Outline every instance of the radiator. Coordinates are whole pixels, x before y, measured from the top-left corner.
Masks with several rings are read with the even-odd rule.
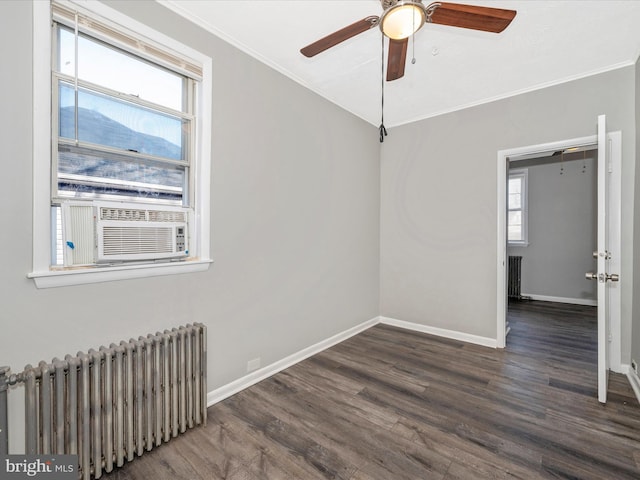
[[[521,298],[521,272],[522,256],[508,256],[508,297],[513,298]]]
[[[28,364],[22,373],[10,376],[8,367],[0,367],[0,455],[7,452],[7,386],[20,382],[25,384],[25,454],[78,454],[80,479],[98,478],[149,450],[194,426],[206,423],[206,327],[201,324],[193,324],[138,338],[72,356],[68,355],[63,360],[55,359],[50,363],[40,362],[36,368]]]

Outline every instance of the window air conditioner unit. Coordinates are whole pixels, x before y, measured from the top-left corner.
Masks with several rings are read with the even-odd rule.
[[[189,255],[188,244],[189,232],[188,227],[190,210],[182,207],[160,206],[103,202],[63,202],[62,207],[62,229],[65,266],[79,266],[134,261],[168,260],[185,258]]]

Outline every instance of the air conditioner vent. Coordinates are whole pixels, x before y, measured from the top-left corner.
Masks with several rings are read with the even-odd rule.
[[[148,213],[149,214],[148,221],[153,222],[187,222],[186,213],[183,211],[176,211],[154,210],[149,210]]]
[[[106,257],[123,255],[154,254],[170,253],[174,252],[175,235],[171,227],[139,227],[129,226],[125,227],[103,226],[103,253]]]
[[[100,207],[100,220],[113,220],[122,221],[145,222],[179,222],[183,223],[187,221],[187,217],[186,212],[182,211],[143,209],[117,208],[108,207]]]
[[[147,209],[134,209],[118,208],[100,207],[100,220],[137,221],[147,221]]]

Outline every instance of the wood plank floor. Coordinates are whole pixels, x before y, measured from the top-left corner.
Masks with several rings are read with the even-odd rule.
[[[595,308],[536,302],[520,302],[509,307],[510,331],[507,348],[501,351],[386,326],[379,325],[306,360],[208,409],[207,427],[196,428],[102,478],[110,480],[173,479],[295,480],[320,479],[380,480],[457,479],[640,479],[640,407],[624,375],[611,374],[608,404],[602,406],[596,399],[596,353]]]

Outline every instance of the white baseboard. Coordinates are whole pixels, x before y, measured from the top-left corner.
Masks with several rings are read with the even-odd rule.
[[[457,331],[449,330],[400,320],[386,317],[380,317],[380,323],[406,329],[457,340],[493,348],[497,348],[497,342],[495,338],[482,337]]]
[[[597,306],[597,300],[591,299],[573,298],[565,297],[561,297],[541,295],[522,293],[522,297],[527,297],[533,300],[552,302],[572,304],[578,305],[593,306]]]
[[[309,357],[335,345],[380,323],[405,329],[494,348],[498,345],[496,339],[478,336],[461,332],[429,326],[382,316],[369,320],[282,359],[272,364],[250,373],[230,383],[207,393],[207,407],[215,404]],[[640,404],[640,378],[628,364],[621,364],[620,372],[626,375]],[[564,303],[572,302],[562,302],[554,297],[535,298],[535,300],[554,301]],[[552,298],[555,300],[544,300],[548,298]]]
[[[313,345],[284,358],[276,362],[252,372],[230,383],[207,393],[207,406],[210,406],[227,398],[283,370],[309,357],[335,345],[379,323],[381,318],[376,317]]]
[[[211,406],[307,358],[339,343],[377,324],[381,323],[406,329],[494,348],[497,344],[496,339],[478,336],[456,331],[427,326],[386,317],[376,317],[293,354],[278,361],[248,374],[230,383],[207,393],[207,406]]]
[[[627,373],[627,377],[635,394],[638,401],[640,404],[640,378],[631,367],[628,371]]]

